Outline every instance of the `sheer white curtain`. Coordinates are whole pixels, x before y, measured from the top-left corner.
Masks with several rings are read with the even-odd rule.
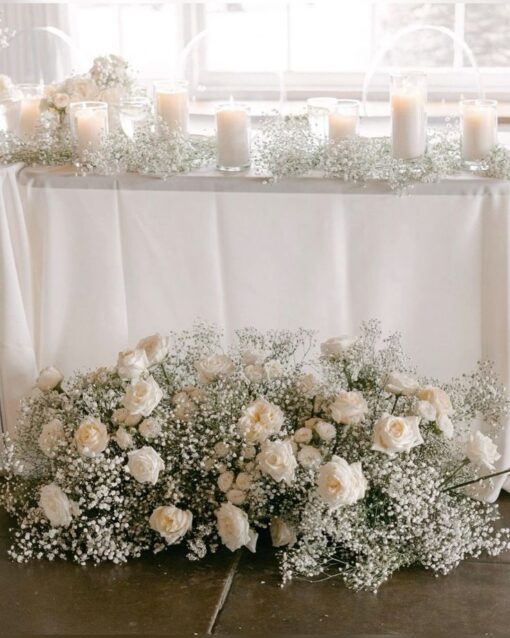
[[[3,14],[4,24],[16,32],[10,46],[0,52],[0,72],[9,75],[16,83],[26,83],[43,81],[48,83],[62,78],[72,70],[72,55],[70,55],[70,46],[53,29],[57,29],[65,34],[69,34],[70,30],[68,6],[59,4],[21,4],[1,3],[0,8]],[[42,31],[41,27],[51,27],[52,31]]]

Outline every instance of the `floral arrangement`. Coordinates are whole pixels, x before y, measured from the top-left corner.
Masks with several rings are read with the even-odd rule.
[[[479,485],[491,482],[499,455],[493,440],[508,402],[489,364],[480,364],[474,373],[442,386],[432,379],[418,378],[403,353],[398,334],[382,340],[377,322],[365,323],[357,338],[337,337],[322,343],[319,355],[314,354],[314,336],[309,332],[238,330],[233,347],[223,350],[221,333],[206,325],[166,337],[154,335],[141,340],[134,349],[120,352],[116,366],[75,375],[66,381],[54,366],[41,371],[34,394],[23,401],[16,438],[6,443],[1,503],[17,520],[10,556],[16,560],[68,558],[80,563],[110,561],[121,563],[146,551],[158,552],[183,542],[192,561],[225,546],[229,551],[257,550],[258,536],[268,530],[280,562],[283,583],[295,578],[339,577],[351,588],[375,590],[398,569],[417,564],[444,575],[466,557],[500,553],[510,548],[510,529],[497,529],[498,507],[483,501]],[[471,428],[477,418],[485,421],[484,432]]]

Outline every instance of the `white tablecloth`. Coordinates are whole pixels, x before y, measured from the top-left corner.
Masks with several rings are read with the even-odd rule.
[[[510,377],[509,272],[510,184],[467,177],[417,187],[411,196],[398,197],[379,183],[365,189],[312,177],[269,185],[256,178],[202,174],[163,181],[136,176],[78,178],[66,169],[33,169],[14,166],[0,170],[1,311],[0,322],[1,367],[0,388],[5,427],[13,428],[18,399],[32,387],[38,368],[54,363],[67,374],[76,369],[114,363],[117,352],[147,334],[188,327],[198,318],[214,321],[230,333],[235,327],[282,328],[307,327],[317,329],[320,337],[356,332],[361,321],[377,317],[386,331],[401,331],[404,343],[422,373],[448,378],[471,368],[479,358],[492,358],[505,383]],[[510,444],[501,443],[502,467],[510,465]]]

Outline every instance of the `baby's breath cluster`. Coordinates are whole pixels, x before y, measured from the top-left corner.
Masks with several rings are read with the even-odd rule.
[[[357,337],[332,337],[315,350],[314,334],[304,330],[259,332],[253,329],[238,330],[234,344],[225,350],[221,333],[206,324],[170,336],[152,335],[119,354],[116,365],[66,378],[54,366],[41,371],[33,394],[22,403],[16,438],[5,441],[1,503],[17,519],[10,556],[20,562],[36,559],[71,559],[79,563],[123,562],[146,551],[159,552],[174,544],[185,543],[190,559],[199,559],[221,547],[257,552],[258,536],[268,530],[280,562],[284,583],[293,578],[341,578],[350,588],[376,590],[395,570],[416,564],[444,575],[465,558],[500,553],[510,547],[510,530],[498,529],[498,508],[483,501],[481,488],[492,480],[499,456],[493,440],[508,403],[490,365],[482,362],[474,373],[445,385],[416,375],[403,352],[398,334],[383,339],[377,322],[364,323]],[[472,425],[484,421],[484,432]]]

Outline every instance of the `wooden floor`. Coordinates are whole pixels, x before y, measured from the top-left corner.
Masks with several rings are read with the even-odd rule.
[[[510,553],[497,558],[466,562],[449,576],[438,578],[420,569],[404,571],[394,576],[377,594],[351,592],[336,580],[313,584],[299,580],[281,589],[274,560],[269,547],[263,544],[256,556],[246,552],[235,556],[226,551],[198,563],[188,563],[181,548],[174,548],[163,554],[143,558],[124,566],[81,567],[63,562],[36,562],[26,565],[15,564],[6,557],[9,521],[3,514],[0,521],[0,636],[25,635],[159,635],[200,636],[210,634],[224,636],[247,634],[266,636],[334,635],[341,636],[510,636]],[[500,501],[506,522],[510,525],[510,495],[504,495]]]

